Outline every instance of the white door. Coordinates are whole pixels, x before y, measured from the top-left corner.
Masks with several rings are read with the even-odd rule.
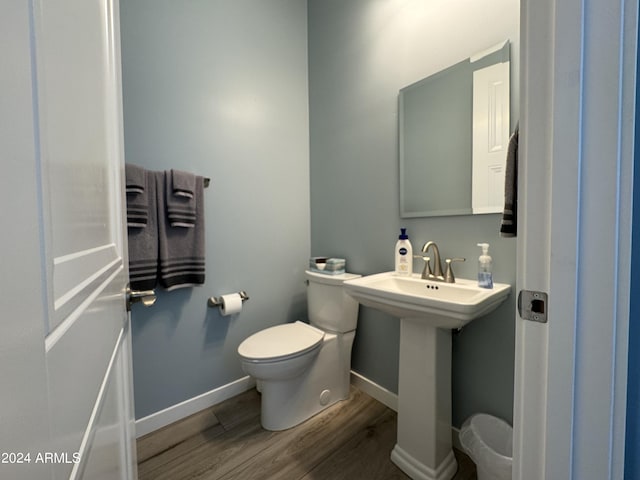
[[[3,233],[0,240],[3,255],[0,294],[2,300],[0,354],[0,477],[20,480],[81,478],[92,479],[136,479],[132,398],[129,320],[125,307],[127,267],[123,220],[123,171],[118,0],[10,0],[2,4],[0,15],[0,42],[3,62],[1,79],[0,144],[3,156],[0,195]]]
[[[518,264],[517,290],[548,291],[547,323],[537,323],[516,317],[516,348],[514,422],[514,480],[602,480],[623,479],[630,279],[630,248],[637,19],[637,2],[633,0],[522,0],[522,66],[519,187]]]
[[[477,70],[473,71],[473,124],[472,147],[472,210],[474,214],[493,213],[502,213],[504,206],[504,182],[510,130],[510,86],[509,82],[510,74],[510,62],[502,62]]]

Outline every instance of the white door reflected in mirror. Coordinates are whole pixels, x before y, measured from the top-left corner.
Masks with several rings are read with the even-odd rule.
[[[509,62],[501,62],[473,72],[473,137],[472,160],[472,208],[473,214],[491,213],[502,213],[504,206],[504,182],[509,133],[510,116],[509,111],[510,86],[509,79]]]

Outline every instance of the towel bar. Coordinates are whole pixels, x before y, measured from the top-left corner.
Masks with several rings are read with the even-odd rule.
[[[218,307],[222,305],[222,301],[221,297],[210,297],[208,300],[208,306],[211,307]],[[246,302],[250,298],[246,292],[247,291],[239,291],[238,294],[240,295],[242,302]]]

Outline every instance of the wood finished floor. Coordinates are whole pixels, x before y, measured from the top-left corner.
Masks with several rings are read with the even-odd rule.
[[[320,480],[382,480],[409,479],[389,458],[396,439],[396,413],[353,386],[349,399],[332,406],[301,425],[282,432],[269,432],[260,427],[260,396],[254,389],[137,439],[139,480]],[[454,480],[476,480],[475,466],[467,456],[455,449],[459,468]]]

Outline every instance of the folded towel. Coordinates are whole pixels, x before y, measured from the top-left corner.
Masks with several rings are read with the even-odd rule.
[[[129,198],[129,195],[127,195],[127,227],[133,227],[142,228],[147,226],[148,220],[148,206],[144,204],[138,203],[132,203]]]
[[[147,215],[146,214],[145,228],[128,228],[129,274],[131,288],[135,290],[148,290],[156,287],[158,275],[158,236],[157,203],[155,172],[146,171],[145,176],[147,180],[144,195],[148,202],[145,206]]]
[[[183,228],[172,226],[166,202],[168,197],[167,190],[171,191],[169,172],[156,172],[156,186],[158,190],[158,228],[160,284],[168,290],[203,284],[205,280],[205,234],[204,215],[203,178],[197,175],[192,200],[195,206],[193,228]],[[172,200],[176,200],[175,196]]]
[[[146,178],[145,169],[136,165],[126,164],[125,167],[125,171],[126,193],[140,194],[145,191],[146,183]]]
[[[172,169],[171,172],[171,177],[172,191],[173,195],[180,197],[192,198],[195,190],[195,175],[190,173]]]
[[[148,221],[149,192],[146,187],[147,183],[147,172],[144,168],[126,163],[125,168],[126,198],[127,206],[127,226],[130,227],[142,228],[146,226]],[[153,199],[153,205],[155,209],[155,199]],[[152,178],[155,184],[155,177]]]
[[[505,203],[500,230],[501,236],[506,237],[515,237],[517,234],[517,194],[518,172],[518,152],[519,130],[519,124],[517,124],[514,132],[510,138],[508,146],[505,176]]]
[[[309,263],[309,269],[312,271],[329,275],[337,275],[345,273],[346,261],[345,259],[338,258],[316,257],[311,257]]]
[[[174,183],[174,179],[178,178],[178,175],[175,174],[176,170],[164,171],[165,177],[165,182],[164,193],[166,204],[166,210],[170,226],[175,227],[181,227],[194,228],[196,221],[196,199],[194,198],[196,187],[196,175],[185,172],[180,172],[179,177],[184,180],[187,177],[192,177],[194,186],[191,197],[175,194]],[[190,182],[184,182],[182,185]]]

